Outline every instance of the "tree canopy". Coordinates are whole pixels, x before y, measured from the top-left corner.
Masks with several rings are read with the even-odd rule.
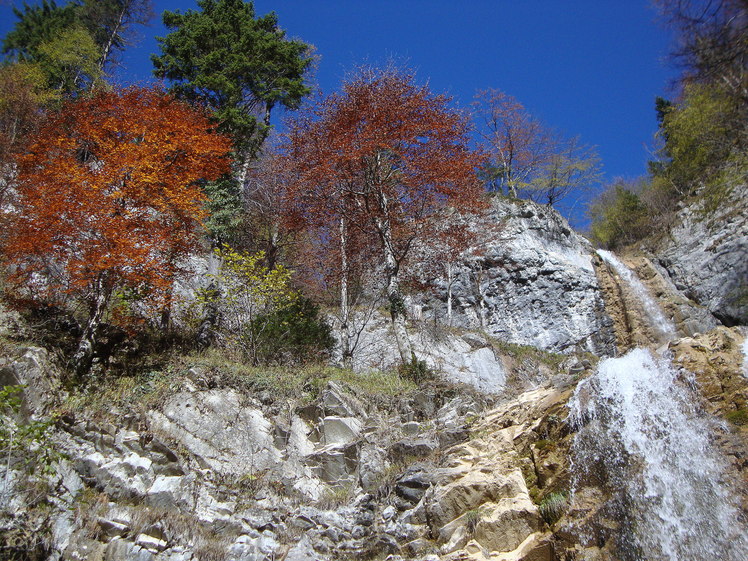
[[[600,160],[594,148],[582,144],[577,137],[567,138],[544,125],[529,113],[523,105],[513,97],[499,90],[490,89],[479,91],[473,104],[484,149],[489,156],[480,173],[489,191],[504,193],[513,197],[523,196],[539,202],[554,205],[574,191],[587,190],[600,179]]]
[[[254,156],[268,134],[271,110],[277,105],[292,109],[297,108],[303,97],[311,92],[304,78],[312,63],[310,46],[298,40],[287,39],[284,31],[278,27],[277,16],[273,13],[257,18],[253,3],[240,0],[198,0],[199,11],[164,12],[162,20],[171,33],[159,40],[162,54],[152,56],[155,76],[171,81],[170,91],[182,99],[204,104],[214,112],[220,131],[232,137],[238,157],[243,160]]]
[[[228,168],[229,140],[213,132],[206,116],[157,90],[132,88],[119,92],[103,93],[66,104],[62,111],[51,114],[31,140],[27,153],[18,158],[18,175],[11,204],[3,208],[2,254],[18,297],[48,304],[58,304],[72,298],[86,305],[88,320],[77,359],[79,368],[90,358],[97,327],[115,291],[125,290],[157,308],[166,305],[174,278],[180,273],[183,260],[196,248],[201,220],[204,215],[204,197],[198,182],[216,178]]]
[[[400,271],[416,240],[428,240],[435,230],[429,222],[448,206],[464,210],[480,207],[483,191],[475,173],[483,158],[469,148],[469,124],[464,116],[451,108],[449,97],[431,94],[427,87],[416,84],[413,74],[393,68],[378,69],[364,68],[342,85],[342,90],[327,97],[291,123],[285,148],[295,175],[288,188],[293,218],[310,225],[329,229],[328,244],[339,247],[343,262],[340,268],[343,287],[347,281],[345,260],[350,249],[377,253],[403,362],[411,361],[410,347],[405,329],[403,297],[400,286]],[[352,237],[358,242],[348,245]]]
[[[30,5],[24,1],[23,9],[14,8],[14,13],[19,20],[3,40],[3,53],[18,61],[38,63],[46,75],[50,86],[66,94],[76,94],[93,86],[116,58],[116,53],[124,49],[134,34],[134,26],[147,24],[153,14],[151,0],[74,0],[60,6],[53,0],[43,0],[38,4]]]

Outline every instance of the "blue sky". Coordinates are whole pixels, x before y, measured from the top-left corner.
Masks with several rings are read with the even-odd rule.
[[[360,63],[381,64],[392,58],[416,70],[419,81],[428,82],[433,91],[452,95],[457,106],[468,107],[477,89],[496,87],[516,97],[539,119],[569,136],[579,135],[584,143],[596,146],[602,159],[606,179],[644,175],[656,124],[653,99],[658,95],[671,95],[670,84],[676,73],[666,60],[670,40],[668,32],[656,22],[656,13],[648,0],[255,0],[257,14],[275,11],[288,35],[315,45],[320,60],[315,82],[326,93],[337,89],[346,73]],[[124,82],[149,81],[151,69],[149,54],[158,51],[155,37],[166,33],[160,22],[161,11],[196,8],[195,1],[154,0],[158,16],[149,28],[143,28],[141,42],[126,53],[117,79]],[[4,35],[15,21],[7,1],[0,0],[0,34]],[[584,226],[582,200],[571,213],[575,225]]]

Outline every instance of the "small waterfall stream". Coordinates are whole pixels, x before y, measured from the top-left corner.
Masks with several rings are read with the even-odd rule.
[[[649,321],[651,326],[663,339],[668,340],[677,337],[677,331],[672,321],[665,317],[658,303],[634,272],[630,269],[611,252],[599,249],[597,252],[604,262],[611,266],[624,281],[631,291],[640,302],[642,310]]]
[[[623,561],[748,561],[748,527],[734,501],[735,492],[726,473],[726,461],[711,439],[720,429],[719,422],[700,408],[700,398],[693,375],[675,368],[669,360],[646,349],[636,348],[624,356],[601,361],[595,374],[579,383],[569,405],[571,423],[578,428],[572,448],[573,493],[583,495],[586,489],[602,489],[607,499],[596,523],[600,532],[614,538],[616,554]],[[655,301],[633,272],[608,252],[600,251],[601,257],[615,269],[637,296],[648,317],[670,340],[676,336],[675,328],[664,316]],[[594,532],[586,537],[594,540]]]
[[[678,373],[666,359],[656,357],[649,350],[635,349],[624,356],[603,361],[594,375],[580,383],[570,404],[570,418],[579,428],[573,447],[575,477],[574,486],[577,490],[590,480],[604,480],[607,488],[614,495],[614,515],[622,524],[617,546],[622,559],[660,561],[701,561],[711,559],[725,561],[745,561],[748,557],[747,529],[739,523],[738,511],[731,501],[731,489],[725,480],[723,459],[709,440],[715,429],[715,421],[698,411],[693,381]]]

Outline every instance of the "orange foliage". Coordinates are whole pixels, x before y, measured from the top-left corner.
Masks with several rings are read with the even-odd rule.
[[[464,211],[477,209],[483,202],[483,191],[475,172],[483,157],[469,148],[469,126],[466,118],[449,107],[449,97],[431,94],[428,88],[416,85],[412,74],[391,68],[380,70],[365,68],[353,79],[343,85],[342,92],[329,96],[291,124],[286,143],[286,150],[292,173],[288,186],[289,216],[292,221],[316,232],[317,243],[328,248],[319,276],[327,282],[325,272],[337,272],[341,306],[340,318],[343,332],[347,329],[353,282],[363,285],[369,279],[359,276],[360,268],[376,259],[388,300],[399,351],[404,363],[412,359],[412,353],[405,328],[403,299],[400,290],[401,270],[416,243],[427,244],[438,234],[433,221],[449,207]],[[343,342],[343,358],[350,354],[352,347]]]
[[[292,220],[317,227],[325,226],[330,229],[327,239],[333,248],[339,238],[336,229],[341,218],[346,220],[349,249],[355,252],[379,252],[382,262],[393,259],[397,262],[387,265],[397,267],[407,256],[415,239],[426,241],[435,233],[432,219],[449,206],[468,211],[481,206],[483,191],[474,173],[483,158],[469,148],[468,123],[464,116],[449,107],[450,99],[442,95],[433,95],[427,88],[415,84],[413,75],[393,69],[378,70],[362,69],[358,76],[344,85],[341,93],[331,95],[291,124],[285,148],[295,175],[289,186],[290,214]]]
[[[18,183],[11,204],[4,209],[8,224],[2,240],[2,252],[11,274],[10,278],[24,295],[54,304],[67,296],[79,297],[92,306],[109,300],[114,290],[125,288],[159,305],[165,304],[175,275],[180,272],[179,262],[197,247],[205,197],[198,182],[214,179],[229,169],[230,140],[212,132],[206,116],[156,89],[131,88],[118,92],[105,92],[67,104],[60,112],[50,116],[33,137],[27,153],[18,159]]]

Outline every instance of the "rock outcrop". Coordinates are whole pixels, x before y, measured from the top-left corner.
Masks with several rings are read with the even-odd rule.
[[[615,352],[615,339],[612,322],[606,313],[592,263],[592,248],[586,240],[574,232],[565,220],[554,209],[527,201],[510,201],[496,197],[484,216],[468,225],[476,236],[474,247],[457,269],[452,287],[454,316],[451,323],[459,326],[484,329],[487,333],[501,340],[557,352],[584,350],[599,355],[609,355]],[[431,317],[435,313],[443,320],[448,287],[443,279],[431,279],[436,300],[423,302],[424,314]]]
[[[748,323],[748,212],[748,189],[744,186],[733,187],[730,199],[722,202],[717,210],[710,213],[704,212],[701,205],[686,207],[679,212],[668,236],[647,244],[646,250],[653,262],[657,263],[667,274],[674,285],[688,298],[704,306],[724,324],[730,326]]]

